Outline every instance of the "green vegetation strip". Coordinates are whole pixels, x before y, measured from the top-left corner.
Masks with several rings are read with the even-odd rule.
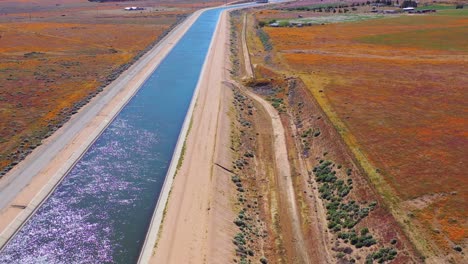
[[[257,35],[261,41],[265,51],[270,51],[272,50],[273,46],[270,39],[269,35],[260,27],[259,27],[256,32],[257,32]]]
[[[351,22],[355,22],[373,19],[378,19],[383,18],[386,16],[379,14],[344,14],[342,15],[337,15],[317,17],[310,17],[294,19],[288,21],[286,20],[282,20],[278,22],[280,23],[284,21],[285,21],[293,23],[301,23],[308,24],[306,23],[317,24],[325,24],[336,23]]]
[[[315,179],[319,186],[319,190],[320,196],[324,203],[327,211],[327,218],[329,230],[345,243],[353,245],[357,248],[370,247],[378,243],[367,227],[362,228],[358,233],[354,227],[371,212],[377,206],[377,202],[373,201],[366,206],[361,206],[356,201],[346,198],[353,188],[353,180],[349,177],[353,174],[351,169],[347,169],[346,173],[348,177],[346,181],[337,177],[333,162],[321,160],[318,165],[314,167],[313,171]],[[366,264],[370,264],[375,262],[382,263],[393,260],[397,256],[397,251],[393,248],[389,248],[383,247],[374,252],[370,253],[366,258]],[[349,252],[344,251],[338,253],[337,258],[344,259]],[[353,264],[356,260],[350,255],[348,261]]]
[[[251,110],[252,106],[247,97],[242,94],[236,89],[234,89],[234,105],[237,111],[236,112],[237,123],[241,126],[241,130],[236,130],[237,135],[232,135],[233,138],[238,138],[239,142],[232,141],[231,149],[238,155],[233,162],[233,171],[235,172],[231,177],[231,181],[235,184],[237,192],[237,201],[236,205],[240,208],[239,212],[233,223],[238,227],[239,231],[234,237],[232,241],[236,248],[236,257],[234,260],[235,263],[245,264],[254,263],[255,259],[259,260],[256,263],[268,264],[268,259],[264,256],[259,255],[258,242],[267,236],[267,232],[263,228],[264,223],[259,214],[259,201],[255,194],[251,192],[251,188],[248,186],[249,174],[248,168],[250,163],[249,160],[253,158],[255,149],[246,150],[242,150],[243,142],[246,138],[250,137],[253,132],[252,124],[245,119],[244,115],[248,116],[252,115]]]
[[[420,6],[415,9],[418,10],[424,10],[428,9],[433,10],[454,10],[456,9],[456,5],[429,5],[425,6]]]

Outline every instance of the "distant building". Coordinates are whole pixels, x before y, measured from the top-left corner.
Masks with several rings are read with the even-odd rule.
[[[413,11],[416,9],[413,7],[405,7],[407,8],[403,8],[403,11],[408,12]]]
[[[124,10],[127,11],[135,11],[144,10],[144,8],[142,7],[125,7]]]
[[[290,22],[289,23],[289,27],[303,27],[304,25],[302,22],[298,21],[292,21]]]

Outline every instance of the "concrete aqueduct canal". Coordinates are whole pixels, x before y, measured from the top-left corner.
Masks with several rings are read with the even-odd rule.
[[[191,101],[221,13],[225,8],[205,10],[141,87],[134,96],[69,172],[53,192],[2,249],[0,253],[0,263],[135,263],[138,259],[148,228],[170,164],[175,147]]]

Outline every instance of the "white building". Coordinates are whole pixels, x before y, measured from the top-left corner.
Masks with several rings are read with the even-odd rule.
[[[142,7],[125,7],[124,10],[127,11],[133,11],[144,10],[144,8]]]

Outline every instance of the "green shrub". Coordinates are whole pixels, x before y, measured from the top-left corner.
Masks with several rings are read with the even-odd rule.
[[[383,247],[385,248],[381,248],[377,251],[368,255],[366,258],[366,263],[373,263],[374,260],[378,262],[379,263],[385,263],[385,262],[393,260],[396,256],[397,255],[397,251],[393,248],[387,248]]]
[[[314,132],[314,137],[316,137],[320,136],[321,133],[320,130],[318,130]]]
[[[257,35],[262,43],[263,46],[265,51],[271,51],[273,47],[269,36],[265,31],[260,28],[258,29],[257,30]]]
[[[367,235],[369,233],[369,229],[367,227],[362,229],[361,230],[361,235]]]

